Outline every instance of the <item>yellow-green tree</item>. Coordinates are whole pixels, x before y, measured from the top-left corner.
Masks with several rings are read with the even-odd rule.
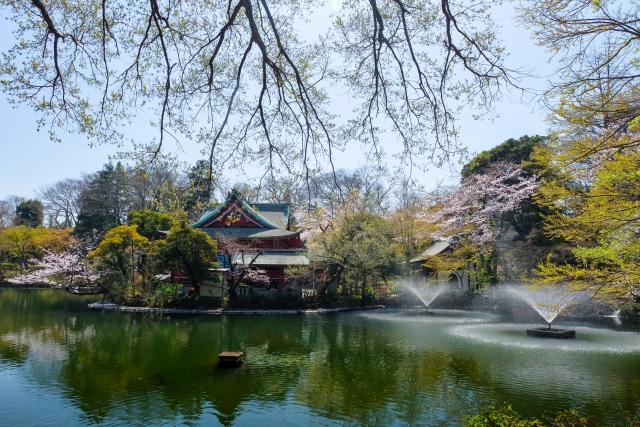
[[[41,256],[43,248],[56,252],[61,250],[73,243],[74,239],[71,235],[73,229],[60,229],[46,228],[41,226],[35,227],[30,227],[23,225],[19,225],[6,228],[0,231],[0,249],[20,265],[20,273],[22,274],[25,268],[29,268],[29,260]]]
[[[554,213],[545,217],[545,231],[550,237],[563,239],[572,245],[571,257],[565,260],[549,259],[539,266],[539,274],[545,284],[569,283],[573,288],[589,290],[592,294],[613,296],[636,297],[640,296],[640,244],[639,238],[640,222],[640,149],[637,128],[639,120],[635,120],[624,134],[609,135],[606,128],[600,132],[585,132],[583,138],[557,138],[549,149],[538,153],[539,157],[558,169],[560,178],[546,181],[539,189],[537,201],[551,208]]]
[[[137,232],[152,241],[159,239],[161,236],[161,231],[167,231],[172,227],[174,220],[172,216],[168,214],[152,211],[148,209],[144,209],[140,210],[133,210],[128,213],[128,225],[138,225]]]
[[[397,246],[394,240],[394,231],[390,223],[382,217],[367,213],[357,212],[342,216],[325,227],[320,227],[321,231],[313,235],[308,242],[313,257],[319,261],[312,267],[316,272],[321,271],[320,277],[322,282],[318,288],[318,293],[322,295],[326,294],[329,285],[335,281],[339,281],[348,276],[359,278],[362,301],[364,303],[367,291],[380,280],[387,281],[400,273],[401,260]]]
[[[427,245],[431,242],[430,232],[433,227],[429,222],[422,220],[422,216],[426,210],[426,198],[421,189],[414,187],[410,181],[406,181],[401,184],[401,189],[397,191],[398,207],[388,218],[389,222],[393,228],[395,236],[394,240],[400,253],[404,259],[405,263],[405,276],[411,276],[410,263],[409,261],[413,258]]]
[[[137,225],[122,225],[107,232],[104,239],[89,256],[99,258],[98,267],[103,285],[118,299],[122,300],[136,293],[136,283],[148,282],[145,266],[147,253],[150,246],[149,240],[137,232]]]

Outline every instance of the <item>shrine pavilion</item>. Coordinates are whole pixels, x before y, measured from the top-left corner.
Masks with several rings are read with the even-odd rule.
[[[236,190],[232,190],[225,201],[218,207],[205,209],[201,218],[191,226],[200,229],[214,239],[229,237],[233,238],[251,248],[252,253],[244,253],[245,259],[256,259],[251,266],[266,270],[271,278],[271,287],[282,287],[287,285],[287,280],[284,273],[285,267],[308,265],[307,248],[300,238],[300,232],[290,231],[292,219],[289,204],[271,203],[258,203],[250,205],[242,199]],[[223,255],[219,255],[216,260],[225,268],[229,268],[229,260]],[[233,260],[235,264],[240,260]]]

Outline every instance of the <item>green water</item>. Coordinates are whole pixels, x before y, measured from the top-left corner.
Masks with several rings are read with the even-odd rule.
[[[524,326],[488,314],[442,311],[433,316],[383,310],[327,315],[236,316],[158,316],[90,310],[85,305],[100,298],[73,296],[58,290],[4,290],[0,290],[0,426],[37,425],[206,425],[271,426],[287,425],[450,426],[464,425],[464,417],[490,405],[508,403],[525,415],[539,415],[572,407],[606,425],[625,425],[631,417],[640,417],[640,329],[609,324],[576,324],[578,339],[559,342],[525,337]],[[244,350],[246,362],[238,369],[217,368],[217,354],[224,350]]]

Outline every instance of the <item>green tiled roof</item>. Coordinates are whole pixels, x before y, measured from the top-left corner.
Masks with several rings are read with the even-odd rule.
[[[289,207],[287,204],[265,203],[257,203],[251,206],[258,212],[256,213],[265,219],[270,223],[280,228],[284,229],[288,226],[289,220]]]
[[[274,238],[292,236],[300,233],[294,232],[281,229],[271,229],[247,227],[215,227],[213,228],[202,228],[199,230],[206,232],[210,237],[215,238],[222,235],[237,238],[250,238],[254,239],[267,238]]]
[[[429,257],[437,255],[441,253],[449,247],[449,242],[439,241],[435,242],[419,255],[416,257],[410,260],[410,262],[414,262],[425,261]]]

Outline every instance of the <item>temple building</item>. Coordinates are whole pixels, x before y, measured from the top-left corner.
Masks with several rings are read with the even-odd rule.
[[[475,264],[470,261],[466,262],[466,268],[444,273],[425,266],[423,265],[429,258],[437,256],[445,252],[453,253],[453,249],[448,242],[441,241],[434,242],[420,254],[409,261],[412,268],[416,273],[416,278],[424,284],[429,280],[434,280],[441,283],[445,282],[450,284],[452,289],[464,291],[469,291],[474,289],[476,285],[476,275],[468,272],[475,272]]]
[[[268,271],[271,281],[271,287],[283,287],[287,285],[288,281],[284,272],[286,267],[308,265],[307,248],[300,238],[300,232],[290,231],[292,219],[289,204],[267,203],[258,203],[250,205],[243,200],[237,191],[233,190],[219,207],[206,209],[199,220],[191,226],[205,232],[214,239],[218,240],[219,248],[230,238],[250,249],[243,254],[235,254],[236,258],[244,255],[245,259],[255,259],[251,266]],[[230,262],[221,252],[216,261],[221,263],[222,267],[229,268]],[[232,264],[241,264],[240,259],[233,259]]]

